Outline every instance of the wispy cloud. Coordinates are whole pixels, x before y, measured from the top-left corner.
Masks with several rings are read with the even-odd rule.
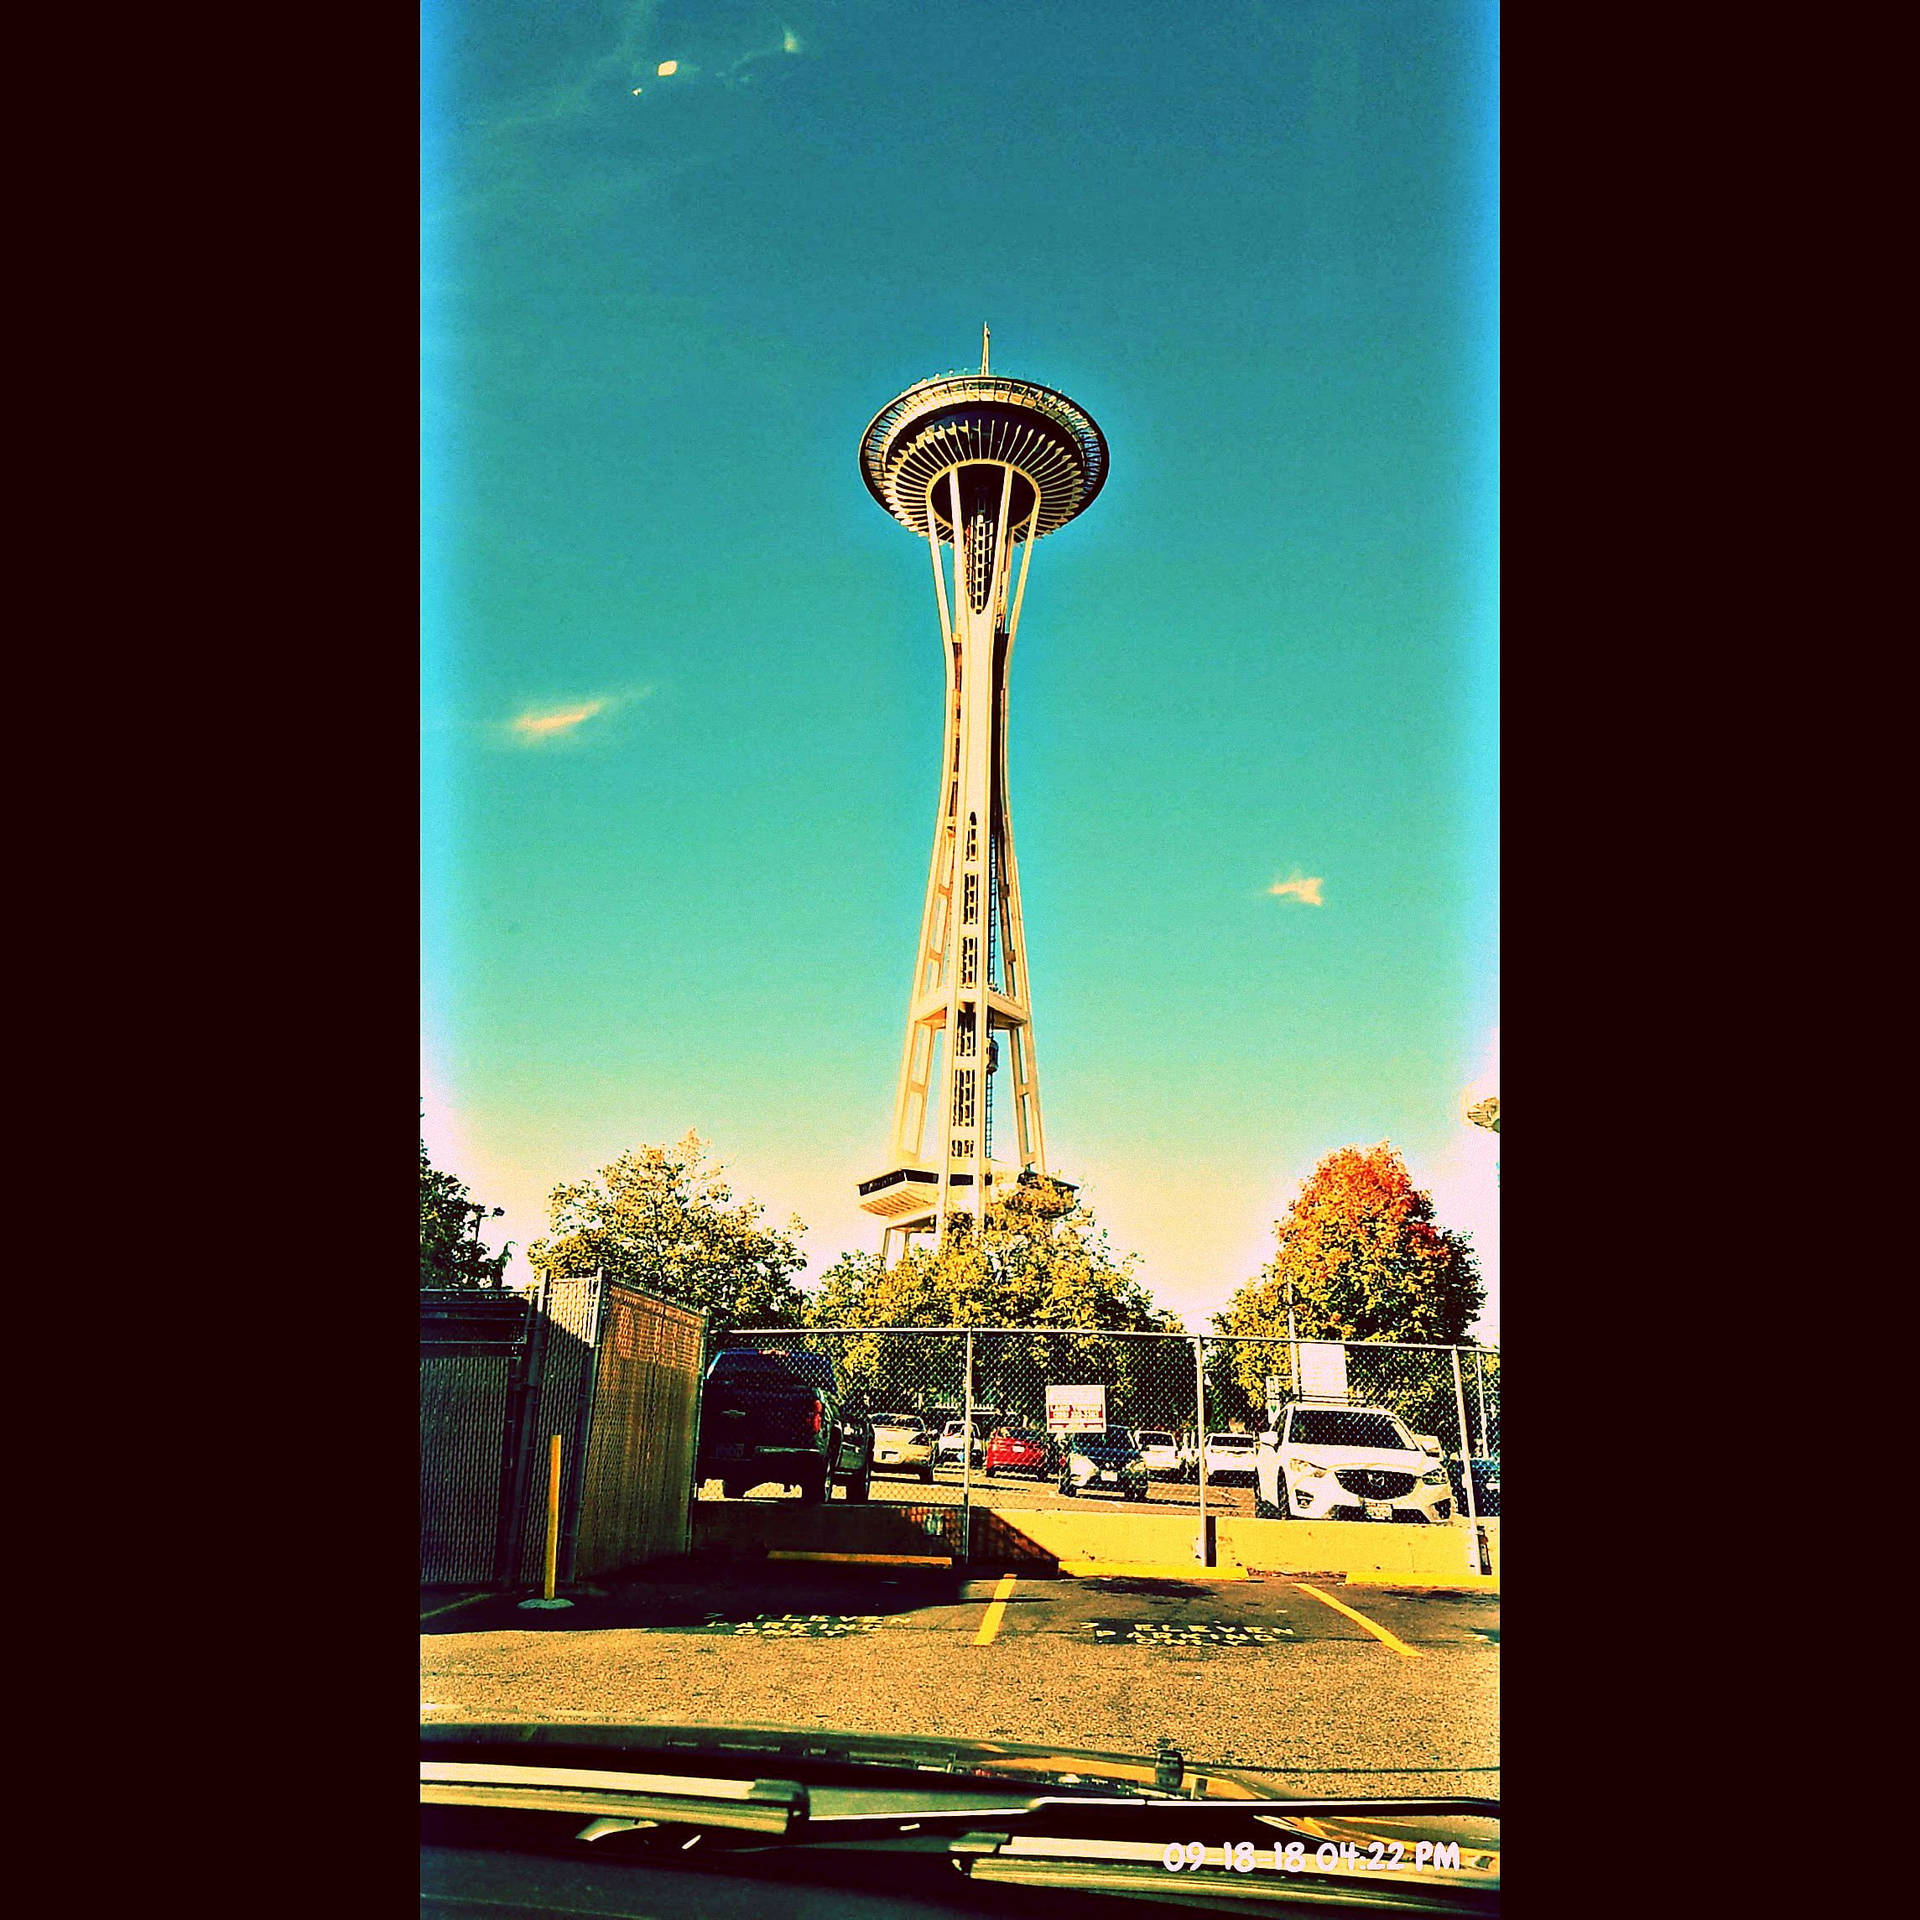
[[[643,686],[623,691],[528,702],[514,717],[491,728],[498,741],[515,747],[535,748],[604,735],[606,719],[622,708],[645,698],[651,689]]]
[[[514,731],[524,738],[543,739],[569,732],[606,711],[609,702],[603,698],[549,710],[523,713],[511,723]]]
[[[725,88],[748,83],[756,77],[751,69],[761,62],[802,55],[807,51],[801,40],[790,27],[783,27],[780,43],[753,48],[710,70],[696,63],[680,59],[668,59],[657,65],[655,77],[660,80],[671,79],[686,83],[712,78]],[[631,90],[636,97],[646,91],[642,85]]]
[[[636,92],[633,84],[648,63],[647,44],[652,37],[658,0],[630,0],[619,11],[613,47],[582,69],[563,76],[527,94],[490,123],[494,132],[533,127],[574,120],[610,96],[615,85]]]
[[[1323,879],[1319,877],[1305,877],[1296,869],[1289,877],[1275,881],[1266,891],[1272,896],[1297,899],[1305,904],[1319,906],[1325,904],[1322,895]]]

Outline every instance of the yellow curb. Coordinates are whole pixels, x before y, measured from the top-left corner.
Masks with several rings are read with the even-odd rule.
[[[1450,1590],[1500,1592],[1500,1576],[1493,1574],[1464,1574],[1445,1578],[1381,1573],[1348,1573],[1344,1584],[1404,1588],[1411,1590]]]
[[[766,1557],[770,1560],[885,1565],[933,1568],[952,1568],[951,1556],[913,1556],[879,1553],[856,1553],[770,1549]]]
[[[1222,1581],[1244,1580],[1249,1577],[1244,1567],[1236,1566],[1201,1567],[1193,1563],[1174,1564],[1061,1560],[1058,1564],[1058,1573],[1070,1577],[1095,1577],[1107,1575]]]

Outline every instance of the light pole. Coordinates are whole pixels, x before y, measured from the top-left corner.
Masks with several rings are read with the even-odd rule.
[[[481,1237],[481,1221],[485,1218],[503,1217],[504,1209],[499,1207],[474,1206],[472,1225],[475,1271],[477,1275],[486,1252]]]
[[[1488,1131],[1498,1137],[1500,1130],[1500,1100],[1495,1094],[1465,1108],[1464,1117],[1469,1123]],[[1496,1184],[1499,1184],[1499,1163],[1496,1159]]]

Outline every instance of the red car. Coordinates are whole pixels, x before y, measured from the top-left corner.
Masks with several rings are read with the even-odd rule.
[[[986,1442],[983,1470],[990,1475],[997,1472],[1028,1473],[1037,1479],[1049,1472],[1052,1455],[1045,1440],[1025,1431],[1002,1429],[995,1431]]]

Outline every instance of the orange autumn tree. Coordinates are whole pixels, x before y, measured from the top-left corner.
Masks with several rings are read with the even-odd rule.
[[[1286,1335],[1289,1281],[1297,1333],[1301,1339],[1375,1340],[1443,1344],[1462,1342],[1486,1295],[1469,1238],[1437,1224],[1430,1195],[1414,1188],[1402,1155],[1385,1141],[1370,1148],[1344,1147],[1322,1159],[1276,1229],[1275,1258],[1235,1294],[1215,1324],[1222,1333]]]

